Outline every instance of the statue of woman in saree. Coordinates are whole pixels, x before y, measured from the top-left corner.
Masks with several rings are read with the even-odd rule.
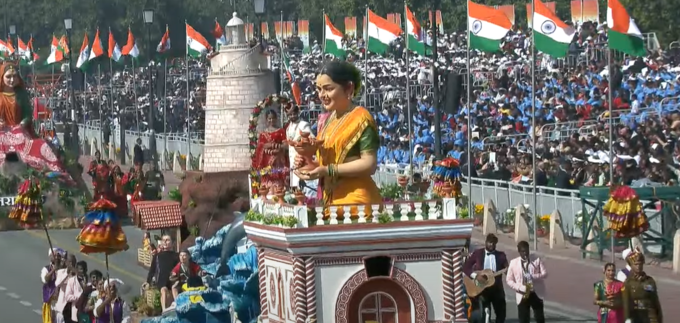
[[[28,92],[20,75],[17,66],[9,62],[5,62],[0,67],[2,93],[0,96],[0,127],[14,127],[20,125],[24,122],[27,126],[30,125],[32,118],[32,108]]]
[[[315,164],[307,167],[308,171],[297,170],[296,174],[303,180],[319,179],[323,192],[324,206],[339,205],[364,205],[368,206],[383,203],[379,189],[371,177],[377,169],[377,153],[380,143],[377,127],[373,117],[366,108],[354,105],[352,99],[361,91],[361,72],[349,62],[329,62],[321,71],[316,80],[316,89],[323,106],[330,114],[323,124],[319,125],[317,137],[322,143],[317,152]],[[365,213],[370,216],[370,209]],[[352,210],[353,216],[356,210]]]
[[[266,125],[263,130],[259,135],[252,166],[259,172],[261,179],[261,185],[270,188],[280,187],[286,188],[289,182],[290,170],[286,143],[286,137],[285,128],[278,126],[278,117],[274,110],[269,110],[265,113]]]

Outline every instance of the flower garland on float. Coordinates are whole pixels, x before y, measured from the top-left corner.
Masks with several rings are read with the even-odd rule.
[[[274,104],[279,104],[284,111],[289,108],[294,104],[286,97],[280,96],[276,94],[272,94],[259,102],[253,109],[249,121],[248,132],[249,146],[251,161],[255,159],[259,135],[257,129],[260,116],[263,111]],[[273,169],[269,167],[257,169],[251,164],[250,172],[251,190],[251,194],[254,198],[258,196],[261,183],[262,176],[269,175],[279,175],[284,171]],[[288,125],[285,123],[284,128]]]
[[[461,188],[460,177],[461,175],[459,161],[456,159],[451,157],[447,157],[442,160],[435,162],[433,170],[432,179],[434,183],[433,192],[441,197],[450,197],[457,198],[461,196]]]

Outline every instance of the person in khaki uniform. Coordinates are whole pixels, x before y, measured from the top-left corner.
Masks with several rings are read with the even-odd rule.
[[[632,270],[623,285],[622,292],[623,304],[625,323],[663,323],[663,318],[662,311],[657,291],[657,286],[653,278],[645,274],[643,267],[646,259],[639,249],[634,250],[626,259]]]

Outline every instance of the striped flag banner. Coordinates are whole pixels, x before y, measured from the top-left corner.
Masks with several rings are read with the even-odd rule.
[[[495,8],[501,11],[506,15],[513,25],[515,25],[515,18],[516,20],[515,13],[515,6],[513,5],[497,5],[499,6],[495,6]]]
[[[298,36],[302,42],[304,46],[304,52],[306,53],[310,52],[309,26],[309,20],[298,20],[297,24],[298,30]]]
[[[582,13],[584,22],[585,21],[590,21],[599,23],[600,19],[599,18],[599,4],[597,0],[583,0],[582,9],[583,7],[583,11]]]
[[[286,35],[286,38],[290,38],[294,36],[295,31],[294,27],[295,23],[294,21],[286,21],[285,24],[285,30],[284,35]]]
[[[436,21],[438,29],[440,33],[444,33],[444,29],[442,15],[441,10],[437,10],[436,13]],[[429,21],[432,22],[433,20],[433,16],[432,11],[429,11]]]
[[[270,39],[270,35],[269,26],[268,22],[262,22],[261,25],[261,30],[264,39],[268,40]]]
[[[390,23],[394,23],[394,14],[392,13],[388,13],[386,17],[387,21],[392,22]]]
[[[530,3],[526,5],[527,7],[527,16],[528,26],[530,29],[533,25],[532,16],[532,4]],[[554,14],[556,14],[556,2],[552,1],[550,2],[544,2],[545,6]]]
[[[353,34],[354,34],[355,30],[352,29],[352,18],[354,17],[345,17],[344,19],[345,33],[346,35]]]
[[[275,38],[280,44],[282,41],[282,28],[281,21],[275,21],[274,24]]]
[[[395,13],[395,24],[400,25],[398,26],[402,26],[402,22],[401,15],[400,13]]]
[[[246,26],[246,39],[251,40],[255,38],[254,35],[254,23],[247,23]]]

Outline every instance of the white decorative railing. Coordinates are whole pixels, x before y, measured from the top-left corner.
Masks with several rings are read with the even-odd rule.
[[[213,74],[220,74],[236,67],[238,63],[240,63],[249,58],[255,51],[260,49],[260,45],[258,45],[251,48],[239,56],[220,68],[216,71],[213,71]]]
[[[340,205],[327,207],[319,206],[310,207],[303,205],[294,205],[261,198],[251,199],[251,210],[260,214],[265,218],[254,220],[265,224],[287,227],[307,228],[314,226],[362,223],[380,223],[437,220],[446,220],[457,219],[456,198],[445,198],[438,200],[410,201],[402,201],[386,202],[382,205],[374,204],[369,206],[357,205]],[[356,219],[341,215],[350,213],[356,215]],[[315,217],[310,217],[310,210],[314,211]],[[288,218],[287,220],[281,221],[281,218]]]

